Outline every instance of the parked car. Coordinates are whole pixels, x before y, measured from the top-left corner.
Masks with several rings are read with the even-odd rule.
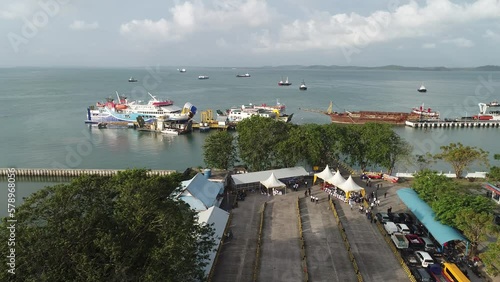
[[[430,254],[424,251],[415,251],[415,254],[419,263],[422,267],[426,267],[432,264],[434,264],[434,261]]]
[[[384,227],[386,231],[389,235],[393,235],[391,234],[398,232],[398,230],[396,224],[393,222],[389,221],[384,223]]]
[[[417,224],[411,224],[409,225],[408,225],[411,231],[411,233],[420,236],[424,236],[424,230],[422,226]]]
[[[391,222],[397,223],[401,223],[401,221],[398,215],[399,214],[393,213],[389,213],[387,214]]]
[[[426,237],[421,237],[421,238],[424,242],[425,246],[424,248],[426,252],[434,252],[436,250],[435,246],[433,242],[430,238]]]
[[[397,232],[404,234],[410,234],[411,232],[409,227],[405,224],[401,223],[397,223],[396,226],[398,231]]]
[[[400,220],[400,222],[404,223],[408,225],[413,223],[413,219],[411,215],[407,213],[398,213],[398,216]]]
[[[412,273],[417,280],[419,281],[426,282],[430,282],[434,281],[427,269],[423,268],[416,268]]]
[[[376,213],[376,215],[375,215],[377,219],[380,223],[384,223],[390,221],[390,219],[388,215],[386,214],[388,213]]]

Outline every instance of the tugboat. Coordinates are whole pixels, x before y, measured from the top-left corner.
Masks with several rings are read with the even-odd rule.
[[[427,91],[426,87],[422,84],[417,90],[417,91],[422,93],[427,92]]]
[[[137,82],[138,80],[132,77],[131,76],[128,80],[128,82]]]
[[[301,86],[300,84],[299,90],[307,90],[307,87],[304,81],[302,81]]]
[[[293,84],[290,82],[289,83],[288,76],[285,81],[281,80],[278,82],[278,85],[281,86],[289,86]]]

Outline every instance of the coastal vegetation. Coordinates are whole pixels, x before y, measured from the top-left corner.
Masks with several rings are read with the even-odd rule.
[[[498,228],[494,223],[494,205],[492,201],[481,194],[472,194],[469,190],[469,186],[458,181],[436,173],[427,169],[416,174],[412,185],[413,189],[418,193],[419,197],[431,206],[436,215],[436,219],[445,224],[461,230],[464,235],[471,242],[471,247],[469,257],[477,256],[479,243],[487,240],[489,236],[498,236]],[[480,255],[486,267],[490,273],[496,275],[495,265],[499,265],[500,249],[497,242],[488,245],[488,249]]]
[[[384,168],[390,173],[398,162],[407,161],[411,158],[411,146],[395,133],[390,125],[383,124],[369,123],[363,125],[315,124],[296,125],[272,120],[264,117],[255,116],[239,122],[237,130],[236,145],[238,157],[251,171],[257,171],[294,166],[300,163],[304,163],[314,166],[323,166],[341,161],[353,166],[357,166],[364,170],[371,168]],[[205,160],[207,164],[216,162],[217,158],[210,150],[214,150],[216,142],[209,144],[210,140],[207,140],[205,146]],[[225,152],[218,151],[222,155],[230,155],[232,148],[224,148]]]
[[[489,167],[488,157],[488,153],[480,148],[473,147],[469,146],[465,146],[460,143],[451,143],[448,145],[440,147],[442,151],[434,156],[434,158],[445,161],[451,165],[455,173],[457,178],[461,178],[464,170],[472,164],[476,162]]]
[[[203,146],[204,161],[207,166],[212,168],[216,168],[226,170],[234,166],[236,159],[236,149],[235,140],[234,136],[227,131],[217,131],[217,132],[208,136]]]
[[[490,173],[488,174],[488,178],[493,181],[500,181],[500,167],[496,166],[492,166],[490,169]],[[494,157],[495,160],[500,160],[500,154],[495,154]]]
[[[167,176],[147,176],[147,170],[127,170],[112,177],[90,176],[80,176],[68,184],[61,184],[45,188],[31,195],[16,209],[15,258],[16,264],[15,281],[200,281],[204,279],[204,269],[208,255],[214,246],[212,226],[198,225],[196,213],[183,201],[175,201],[170,195],[179,185],[182,175],[174,174]],[[9,236],[7,217],[0,225],[0,238],[6,243]],[[12,274],[2,271],[0,275],[0,281],[8,281]],[[1,254],[7,254],[10,247],[6,244],[0,244]],[[0,260],[2,265],[9,263],[5,255]]]

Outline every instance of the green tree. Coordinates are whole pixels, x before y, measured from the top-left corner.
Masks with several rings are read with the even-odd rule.
[[[488,178],[493,181],[500,181],[500,167],[494,166],[492,167],[491,167],[490,171],[488,174]],[[500,154],[495,154],[494,157],[495,160],[500,160]]]
[[[440,197],[448,193],[454,193],[455,189],[452,180],[443,175],[438,175],[436,172],[428,170],[424,170],[417,173],[414,177],[412,187],[419,195],[419,197],[430,205]]]
[[[227,131],[217,131],[207,137],[203,146],[204,162],[209,167],[217,168],[226,170],[234,166],[236,159],[236,150],[235,139],[232,134]]]
[[[477,212],[472,208],[463,209],[457,213],[455,220],[455,224],[463,233],[469,240],[471,244],[470,257],[476,256],[478,244],[482,241],[488,240],[487,234],[495,230],[493,223],[493,216],[491,213],[481,212]]]
[[[417,163],[419,171],[426,170],[424,169],[429,169],[431,165],[435,163],[435,159],[434,158],[431,154],[427,152],[426,154],[422,155],[419,154],[415,155],[415,163]]]
[[[283,163],[278,160],[278,150],[277,145],[288,138],[290,129],[292,125],[284,122],[278,121],[265,117],[261,117],[256,115],[238,122],[237,131],[238,134],[237,141],[239,156],[244,163],[248,166],[250,171],[256,171],[265,170],[273,168],[282,167]]]
[[[493,276],[497,276],[500,272],[500,237],[497,237],[497,241],[489,244],[487,249],[483,254],[482,252],[479,256],[484,264],[485,264],[486,270],[489,274]]]
[[[464,171],[467,167],[476,162],[488,166],[488,158],[487,160],[488,153],[480,148],[473,147],[469,146],[465,146],[460,143],[450,143],[449,145],[440,147],[442,152],[435,155],[434,157],[449,163],[452,167],[455,173],[457,178],[461,178]]]
[[[129,170],[112,177],[84,176],[75,179],[69,184],[62,184],[45,188],[33,194],[16,210],[16,281],[197,281],[204,278],[204,269],[209,252],[214,247],[212,227],[198,225],[196,213],[187,204],[173,200],[170,195],[178,185],[179,175],[149,177],[146,170]],[[6,227],[9,223],[4,219],[0,225],[0,238],[5,243],[9,235]],[[0,281],[6,281],[12,276],[5,271],[0,271]],[[8,244],[0,244],[0,253],[7,254]],[[1,264],[5,266],[7,262],[6,256],[2,255]]]

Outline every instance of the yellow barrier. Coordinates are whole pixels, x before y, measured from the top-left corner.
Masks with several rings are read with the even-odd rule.
[[[212,281],[216,265],[217,265],[218,260],[221,249],[221,248],[223,245],[226,237],[224,236],[223,235],[220,241],[218,249],[217,247],[217,252],[215,258],[208,276],[207,281],[210,282]],[[225,227],[224,232],[223,234],[227,234],[228,231],[227,231],[231,223],[232,217],[233,216],[232,212],[230,212],[227,223]]]
[[[356,275],[359,282],[363,282],[363,279],[361,274],[360,273],[357,263],[353,254],[351,251],[350,245],[348,241],[347,236],[341,222],[336,209],[335,205],[331,200],[330,203],[330,207],[338,224],[339,230],[343,239],[345,245],[348,252],[349,257]]]
[[[254,265],[253,282],[258,281],[258,279],[260,268],[260,259],[261,251],[262,237],[262,233],[264,222],[264,214],[267,203],[266,201],[263,205],[261,213],[260,224],[258,232],[257,244],[256,251],[256,256]]]
[[[302,262],[301,262],[304,274],[304,281],[309,281],[308,274],[307,259],[305,246],[305,242],[303,237],[303,233],[301,217],[299,201],[299,197],[297,197],[296,209],[297,211],[298,220],[299,236],[299,240],[301,248],[301,258]]]

